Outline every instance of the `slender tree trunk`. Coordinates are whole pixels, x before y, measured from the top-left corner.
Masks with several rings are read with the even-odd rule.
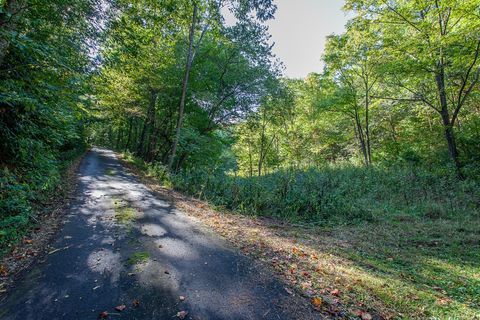
[[[152,136],[150,140],[150,146],[147,155],[147,161],[150,161],[148,162],[155,160],[156,154],[155,149],[157,144],[159,131],[160,131],[160,128],[156,126],[153,131]]]
[[[137,150],[137,154],[141,156],[145,155],[144,151],[147,132],[154,124],[155,110],[155,106],[158,93],[155,90],[151,89],[150,92],[150,101],[149,106],[147,112],[147,117],[145,120],[142,130],[139,143]]]
[[[251,146],[250,143],[248,147],[249,153],[249,177],[251,178],[253,175],[253,164],[252,153]]]
[[[371,148],[370,132],[369,127],[369,106],[370,102],[369,99],[368,78],[365,83],[366,88],[365,89],[365,140],[367,152],[368,161],[368,165],[372,165]]]
[[[355,118],[356,130],[360,144],[361,151],[364,158],[365,165],[368,166],[369,164],[367,150],[365,142],[365,139],[362,126],[360,120],[357,107],[355,107]]]
[[[128,131],[127,136],[127,140],[125,145],[124,146],[124,151],[128,150],[131,142],[132,131],[133,123],[133,117],[130,117],[129,120]]]
[[[189,45],[186,64],[184,76],[182,86],[182,93],[180,102],[179,111],[176,129],[176,132],[173,144],[169,161],[168,166],[171,170],[173,163],[175,157],[178,144],[180,137],[181,130],[183,122],[183,117],[187,90],[189,77],[192,64],[193,60],[193,47],[195,27],[196,24],[198,8],[196,3],[194,3],[191,26],[189,33]]]
[[[460,161],[454,133],[453,128],[454,123],[450,119],[448,108],[448,104],[446,92],[445,87],[445,75],[443,63],[439,63],[439,72],[435,76],[440,103],[440,114],[442,119],[442,123],[444,128],[444,132],[447,143],[449,155],[455,167],[456,172],[459,178],[463,178],[461,170],[461,165]]]
[[[115,148],[117,150],[121,149],[120,148],[120,144],[123,137],[121,136],[123,136],[123,132],[121,126],[120,126],[117,133],[117,138]]]

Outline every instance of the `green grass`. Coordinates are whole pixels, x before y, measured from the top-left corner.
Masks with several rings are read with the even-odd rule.
[[[480,314],[480,219],[450,219],[446,220],[415,219],[407,221],[386,221],[348,226],[331,228],[332,245],[328,247],[327,252],[345,259],[351,263],[352,274],[364,281],[353,290],[358,297],[362,297],[373,306],[375,301],[386,309],[392,309],[404,315],[404,319],[432,317],[440,319],[472,319]],[[341,245],[336,241],[347,241],[347,246]]]
[[[137,252],[130,256],[130,257],[127,262],[130,265],[135,265],[144,263],[148,261],[149,257],[149,253],[147,252]]]
[[[109,176],[112,176],[116,174],[117,172],[116,170],[111,168],[107,168],[105,171],[105,174]]]
[[[116,221],[120,223],[121,224],[127,225],[134,221],[137,217],[137,212],[134,208],[130,207],[120,199],[114,198],[113,200],[114,204],[115,216]]]
[[[268,242],[260,251],[270,250],[277,256],[283,246],[289,242],[294,246],[301,246],[318,255],[318,260],[303,261],[298,267],[317,275],[309,279],[317,290],[337,288],[341,291],[340,302],[350,310],[360,309],[397,319],[473,319],[480,317],[480,183],[472,179],[460,182],[454,177],[417,168],[400,167],[394,168],[362,168],[347,167],[293,172],[279,172],[263,177],[234,177],[220,173],[212,174],[199,170],[184,172],[168,177],[177,190],[206,200],[219,210],[223,208],[247,215],[262,215],[295,222],[261,235],[262,242]],[[248,231],[251,225],[242,226],[241,239],[254,239],[252,246],[257,247],[257,230]],[[144,165],[138,169],[146,173],[149,165]],[[273,233],[275,239],[267,240]],[[306,279],[298,279],[298,285]]]
[[[461,216],[480,216],[480,182],[474,179],[459,181],[453,176],[411,167],[375,167],[369,168],[345,166],[301,171],[280,171],[260,177],[236,177],[220,172],[208,172],[204,170],[189,170],[170,177],[173,185],[177,190],[210,202],[211,204],[241,213],[273,217],[291,221],[323,224],[352,224],[379,221],[385,218],[392,219],[399,217],[424,217],[434,219],[446,219]]]

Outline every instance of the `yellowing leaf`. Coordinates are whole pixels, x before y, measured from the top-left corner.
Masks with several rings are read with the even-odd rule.
[[[313,297],[311,301],[314,307],[318,308],[319,307],[323,304],[323,300],[319,297]]]

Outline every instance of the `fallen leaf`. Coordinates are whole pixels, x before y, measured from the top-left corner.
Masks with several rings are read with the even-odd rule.
[[[331,294],[335,296],[338,296],[340,293],[341,292],[337,289],[335,289],[331,291]]]
[[[31,239],[25,239],[24,242],[26,244],[32,244],[33,242],[33,240]]]
[[[105,312],[101,312],[98,316],[98,319],[104,319],[108,318],[109,314],[107,311],[103,311]]]
[[[2,265],[0,267],[0,276],[4,277],[8,276],[8,272],[6,267]]]
[[[444,298],[437,299],[437,304],[442,305],[448,305],[451,301],[452,300],[446,297],[442,297]]]
[[[322,305],[323,304],[323,300],[319,297],[313,297],[311,301],[314,307],[314,308],[318,310]]]
[[[120,306],[116,306],[114,309],[121,312],[122,311],[126,309],[126,305],[118,305]]]
[[[138,299],[134,299],[132,303],[134,307],[138,307],[140,305],[140,301]]]
[[[185,319],[187,317],[188,313],[187,311],[181,311],[177,312],[176,316],[180,319]]]

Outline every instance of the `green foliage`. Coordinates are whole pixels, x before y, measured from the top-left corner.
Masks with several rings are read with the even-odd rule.
[[[121,1],[116,4],[118,18],[111,21],[101,53],[105,62],[93,80],[98,104],[97,121],[90,128],[91,138],[95,143],[134,153],[147,162],[167,164],[176,134],[176,127],[180,116],[178,108],[181,100],[182,82],[185,71],[184,63],[187,56],[189,30],[191,22],[192,1],[163,1],[158,2],[142,1],[135,4]],[[204,1],[199,4],[195,31],[194,61],[190,74],[182,127],[176,152],[174,170],[198,166],[222,165],[230,153],[231,138],[224,128],[254,112],[256,108],[275,88],[278,66],[273,62],[268,34],[261,21],[270,17],[276,8],[271,1],[248,2],[235,0],[229,0],[221,5],[239,18],[236,24],[227,26],[222,16],[220,3],[216,1]]]
[[[480,195],[478,182],[470,180],[459,183],[454,175],[431,172],[419,168],[402,166],[361,168],[351,166],[324,167],[320,170],[312,169],[304,171],[280,171],[257,177],[237,177],[220,172],[201,170],[185,170],[171,177],[173,184],[179,190],[204,199],[218,206],[222,206],[235,211],[247,214],[262,215],[295,221],[301,221],[321,223],[348,224],[385,220],[405,216],[432,219],[452,219],[459,215],[478,215],[480,207],[477,200]]]
[[[55,160],[51,155],[47,154],[41,157],[39,155],[29,167],[16,167],[14,171],[5,168],[0,171],[0,248],[1,246],[0,255],[8,251],[11,245],[23,237],[30,228],[34,225],[32,219],[33,217],[37,216],[38,212],[42,212],[42,207],[45,203],[50,202],[52,197],[58,197],[60,194],[57,188],[61,183],[60,178],[63,173],[64,169],[68,168],[72,160],[78,157],[84,150],[81,144],[78,148],[63,154],[60,160]]]
[[[32,213],[31,202],[31,191],[27,183],[18,183],[17,179],[8,169],[4,169],[0,174],[0,246],[2,249],[0,252],[2,255],[7,249],[9,244],[21,237],[29,222],[29,218]]]
[[[2,187],[0,191],[0,241],[2,253],[32,225],[31,219],[41,203],[50,196],[59,184],[62,170],[72,158],[78,156],[85,145],[83,131],[86,115],[85,108],[89,103],[86,97],[89,59],[89,48],[85,45],[87,37],[94,42],[93,23],[96,2],[92,0],[28,1],[17,1],[7,0],[0,15],[1,30],[0,35],[0,175]]]

